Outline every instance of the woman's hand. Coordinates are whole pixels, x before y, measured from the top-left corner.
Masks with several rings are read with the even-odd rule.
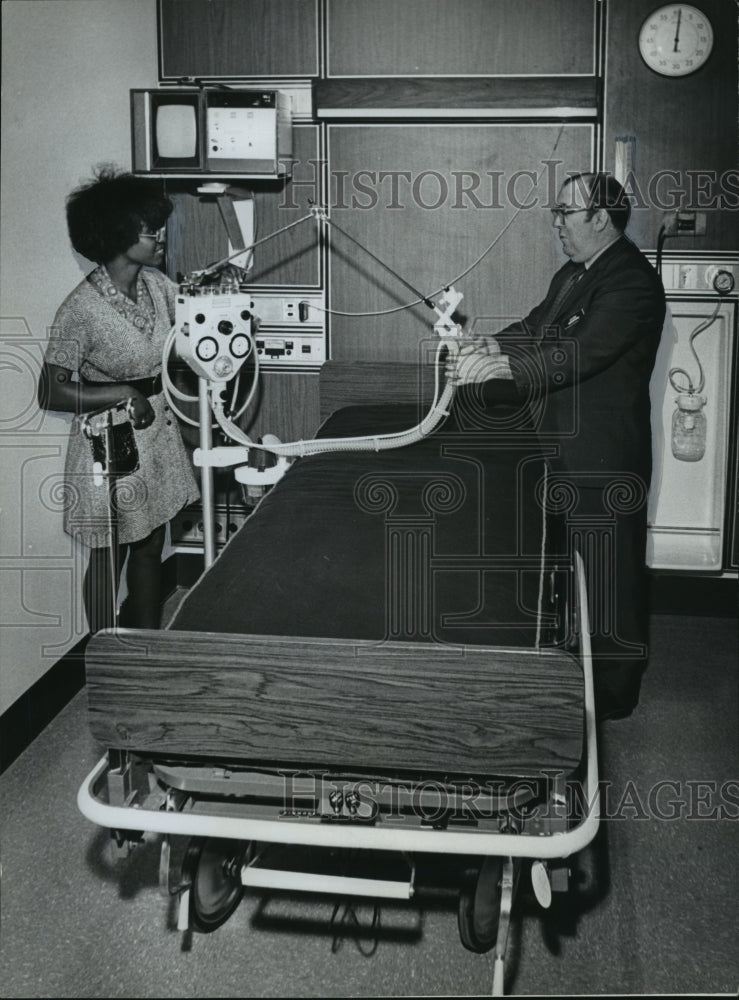
[[[153,422],[155,418],[155,412],[148,400],[139,390],[133,390],[128,402],[127,411],[134,429],[140,430],[149,427]]]

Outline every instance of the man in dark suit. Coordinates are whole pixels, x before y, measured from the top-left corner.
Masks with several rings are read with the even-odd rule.
[[[575,545],[584,557],[588,584],[597,714],[602,718],[624,717],[636,707],[648,646],[645,566],[647,494],[652,474],[649,384],[665,316],[665,293],[656,270],[624,233],[631,208],[622,186],[609,174],[572,175],[561,187],[552,216],[568,261],[554,276],[545,299],[523,319],[490,338],[464,346],[456,363],[450,363],[448,375],[460,385],[472,383],[486,405],[515,401],[528,410],[548,458],[549,551],[569,552]]]

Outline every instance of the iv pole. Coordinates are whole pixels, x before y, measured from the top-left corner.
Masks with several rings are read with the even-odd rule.
[[[214,479],[212,466],[206,465],[201,468],[201,495],[203,515],[204,563],[207,570],[215,560]],[[200,448],[207,453],[212,449],[212,417],[209,402],[210,383],[206,378],[200,377],[198,381],[199,391],[199,422]]]

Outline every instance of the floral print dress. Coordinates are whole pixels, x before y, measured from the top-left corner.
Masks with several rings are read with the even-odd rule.
[[[159,271],[142,268],[137,279],[137,302],[131,300],[117,289],[104,266],[98,267],[73,290],[57,311],[46,352],[47,362],[75,373],[82,379],[97,382],[123,382],[155,376],[161,372],[163,346],[174,320],[176,285]],[[140,466],[133,474],[116,479],[113,501],[120,544],[141,540],[199,497],[192,464],[163,391],[148,398],[156,417],[148,428],[134,431]],[[80,415],[72,421],[65,471],[64,530],[93,548],[108,544],[109,493],[107,482],[99,483],[94,475],[91,443],[82,430]],[[115,415],[114,424],[128,420],[124,411]]]

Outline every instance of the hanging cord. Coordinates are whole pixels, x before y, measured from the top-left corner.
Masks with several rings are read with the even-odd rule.
[[[545,562],[547,546],[547,525],[548,481],[547,464],[545,459],[544,464],[544,477],[542,497],[542,506],[539,578],[537,602],[537,618],[535,644],[537,650],[541,648],[544,593]]]
[[[433,310],[434,304],[430,297],[422,295],[418,290],[376,255],[334,222],[328,218],[326,214],[315,206],[318,218],[322,221],[329,224],[376,262],[391,274],[409,290],[418,296],[420,301]],[[309,199],[309,204],[314,205],[311,199]]]
[[[176,337],[176,325],[171,328],[163,346],[162,380],[164,393],[171,410],[182,422],[191,426],[198,427],[200,422],[184,413],[174,402],[175,398],[183,402],[197,404],[198,396],[185,393],[175,385],[169,373],[169,359]]]
[[[383,310],[356,312],[352,312],[315,306],[316,310],[331,315],[338,315],[348,317],[368,317],[388,315],[408,310],[422,304],[433,306],[432,298],[456,283],[472,271],[494,248],[513,223],[522,209],[519,207],[490,244],[470,265],[451,281],[437,289],[430,296],[425,296],[416,290],[395,272],[325,215],[321,216],[322,221],[336,229],[383,266],[407,287],[418,295],[417,299],[402,305]]]
[[[662,272],[662,260],[664,245],[667,235],[665,222],[661,224],[658,235],[657,242],[656,261],[655,266],[658,274],[661,278]]]
[[[409,284],[369,251],[327,217],[324,211],[319,217],[326,223],[339,230],[345,236],[380,263],[385,268],[401,280],[404,285],[419,296],[415,301],[384,310],[360,312],[351,312],[315,306],[315,308],[329,315],[338,315],[348,317],[367,317],[389,315],[410,309],[424,303],[428,305],[434,296],[440,294],[447,288],[454,285],[479,265],[482,261],[494,248],[513,223],[523,209],[522,205],[517,208],[512,216],[488,246],[470,265],[454,278],[438,288],[428,296],[423,295],[415,290]],[[550,162],[559,145],[566,125],[562,124],[560,128],[548,158]]]
[[[334,907],[330,922],[334,932],[331,949],[332,954],[336,954],[342,946],[348,929],[346,925],[350,924],[360,932],[364,930],[357,916],[353,902],[337,902]],[[359,937],[355,935],[353,939],[356,946],[361,955],[366,958],[372,957],[378,949],[379,943],[379,933],[381,925],[380,906],[374,903],[372,919],[368,929],[372,932],[372,942],[369,948],[364,947]]]
[[[336,954],[341,948],[348,933],[354,930],[353,938],[355,945],[362,956],[366,958],[372,957],[378,949],[381,913],[379,904],[373,904],[373,910],[371,922],[368,928],[362,926],[356,912],[357,901],[352,897],[347,900],[340,900],[336,901],[330,920],[330,925],[334,931],[331,949],[332,954]],[[342,867],[345,876],[350,874],[356,864],[358,857],[358,849],[351,849],[348,855],[344,857]],[[362,942],[357,932],[361,933],[368,929],[372,936],[369,948],[363,946]]]
[[[233,419],[238,419],[245,413],[252,401],[257,389],[259,381],[259,371],[260,365],[258,353],[254,348],[254,340],[250,335],[251,352],[253,357],[254,367],[252,378],[251,385],[243,403],[238,410],[235,410],[239,380],[242,369],[240,369],[234,381],[235,385],[232,395],[230,409]]]
[[[689,346],[698,367],[699,375],[699,382],[697,386],[693,384],[690,374],[684,369],[680,367],[675,367],[669,370],[668,377],[672,388],[679,393],[698,394],[702,392],[705,384],[705,373],[694,345],[694,341],[699,334],[703,332],[714,323],[718,316],[722,304],[719,300],[712,315],[697,326],[690,336],[689,341]],[[687,379],[687,385],[679,385],[673,376],[682,375]]]

